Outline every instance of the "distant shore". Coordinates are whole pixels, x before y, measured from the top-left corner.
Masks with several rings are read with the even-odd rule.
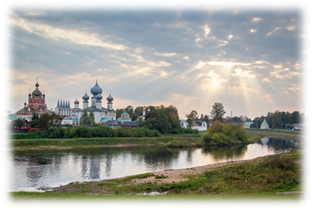
[[[163,135],[160,137],[140,137],[108,138],[104,137],[100,138],[81,138],[59,139],[46,139],[42,138],[34,139],[14,139],[10,140],[10,150],[19,151],[27,150],[27,151],[50,150],[67,150],[81,148],[103,148],[114,147],[118,148],[123,147],[146,146],[155,146],[178,147],[201,147],[206,146],[200,137],[200,134],[197,135]],[[298,132],[290,132],[274,130],[266,130],[246,129],[246,132],[249,136],[249,140],[252,144],[256,139],[260,139],[265,136],[272,137],[302,141],[303,136]]]

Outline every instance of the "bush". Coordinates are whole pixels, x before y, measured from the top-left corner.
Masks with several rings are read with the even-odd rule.
[[[76,136],[79,137],[83,137],[85,138],[92,137],[92,136],[91,132],[89,128],[84,126],[79,126],[77,127],[76,128]]]
[[[266,158],[260,163],[258,165],[259,168],[264,170],[265,169],[279,169],[283,171],[291,171],[296,172],[298,168],[298,166],[294,161],[287,157],[285,157],[282,155],[276,155]]]
[[[202,140],[206,143],[211,143],[212,139],[212,137],[207,133],[209,132],[205,132],[201,137]]]
[[[48,137],[51,138],[59,138],[61,137],[61,133],[60,128],[56,127],[49,127],[48,132]]]

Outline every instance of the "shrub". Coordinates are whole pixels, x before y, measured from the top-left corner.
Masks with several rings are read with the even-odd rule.
[[[262,162],[258,164],[258,167],[261,169],[279,169],[285,171],[291,171],[296,172],[298,168],[298,166],[294,161],[287,157],[285,157],[282,155],[276,155],[269,157],[265,158]]]
[[[91,132],[89,128],[84,126],[80,126],[76,127],[76,136],[78,137],[82,137],[87,138],[92,136]]]
[[[212,141],[212,137],[207,133],[209,132],[205,132],[201,137],[202,140],[206,143],[210,143]]]

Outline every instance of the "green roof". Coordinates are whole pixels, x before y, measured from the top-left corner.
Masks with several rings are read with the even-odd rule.
[[[10,120],[15,120],[16,118],[16,114],[10,114],[6,117],[5,118],[5,119]]]
[[[130,115],[125,111],[121,114],[124,115]]]

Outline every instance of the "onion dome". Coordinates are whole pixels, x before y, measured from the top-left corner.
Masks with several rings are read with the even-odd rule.
[[[76,99],[74,102],[74,104],[79,104],[79,101]]]
[[[110,102],[114,101],[113,100],[113,98],[110,93],[108,97],[107,96],[107,101]]]
[[[102,92],[102,88],[99,87],[97,81],[96,82],[96,83],[94,87],[90,89],[90,91],[94,96],[98,94],[101,94]]]
[[[42,94],[40,90],[38,89],[39,85],[38,82],[35,84],[36,88],[32,93],[32,95],[37,96],[41,96]]]
[[[85,95],[81,98],[86,101],[87,100],[89,100],[89,97],[86,92]]]
[[[103,98],[101,94],[99,94],[94,97],[99,101]]]

